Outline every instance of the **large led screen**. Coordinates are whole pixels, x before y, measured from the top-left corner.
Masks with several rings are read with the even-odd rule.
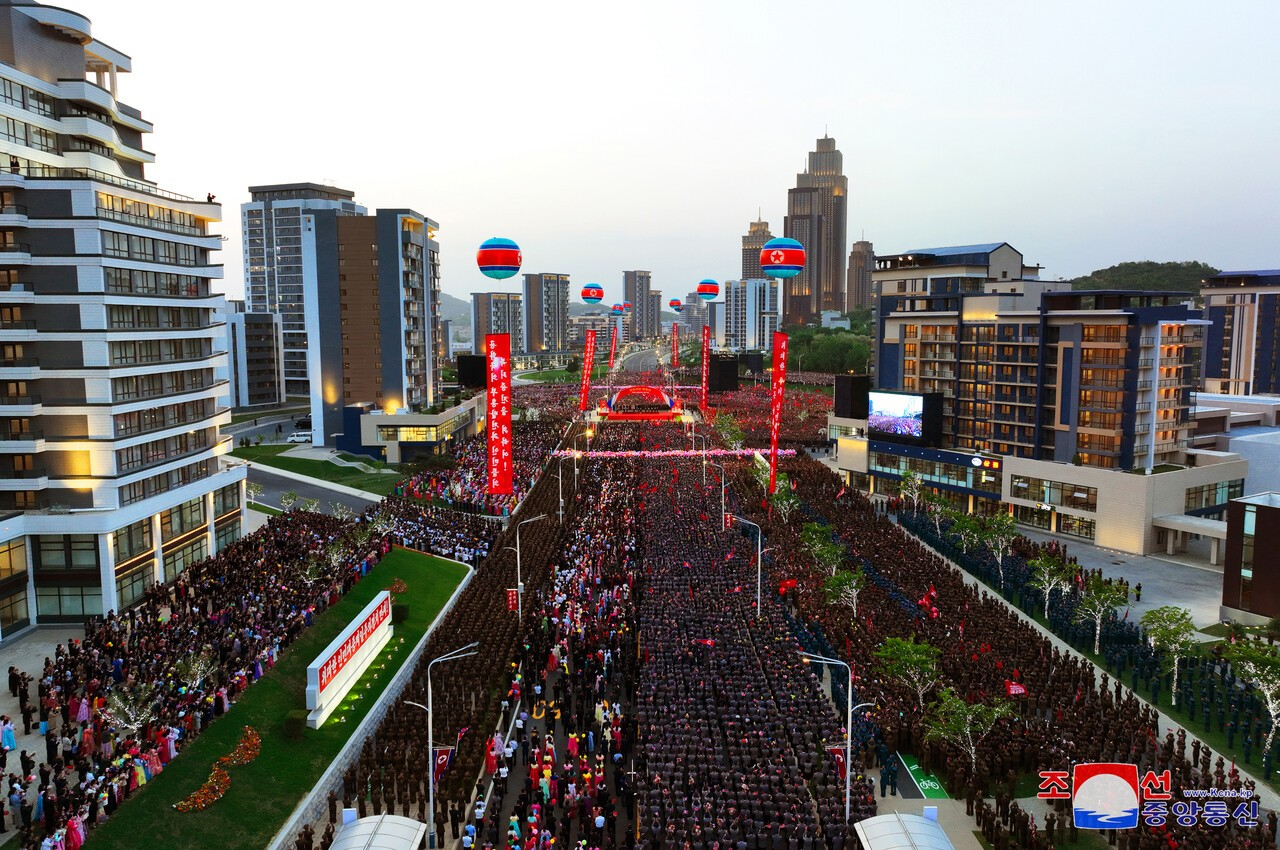
[[[869,393],[868,427],[872,431],[904,437],[923,438],[924,397],[920,395],[873,392]]]

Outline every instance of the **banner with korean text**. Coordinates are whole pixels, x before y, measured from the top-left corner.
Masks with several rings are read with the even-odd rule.
[[[708,392],[709,370],[710,348],[710,326],[704,325],[702,329],[702,355],[701,378],[701,406],[705,412],[708,405]]]
[[[582,367],[582,374],[579,411],[586,411],[588,407],[588,399],[594,365],[594,360],[596,345],[596,330],[587,330],[585,343],[584,360]]]
[[[307,668],[306,706],[309,711],[307,724],[311,728],[319,728],[339,705],[346,694],[358,681],[363,673],[392,636],[390,592],[381,591],[363,610],[328,646]]]
[[[770,465],[769,494],[776,492],[776,480],[779,432],[784,399],[787,357],[788,337],[785,333],[775,332],[773,336],[773,354],[771,392],[770,449]]]
[[[675,369],[679,368],[678,329],[678,324],[672,323],[672,337],[671,341],[672,349],[672,359],[671,368]]]
[[[486,422],[488,457],[488,495],[508,495],[512,494],[513,461],[511,419],[511,387],[510,334],[490,334],[486,336],[487,377]]]
[[[608,368],[611,372],[614,367],[617,343],[617,337],[618,329],[616,324],[611,323],[611,330],[609,354]]]

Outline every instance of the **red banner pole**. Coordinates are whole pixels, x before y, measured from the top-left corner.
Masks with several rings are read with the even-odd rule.
[[[513,464],[511,418],[511,383],[510,334],[486,334],[487,376],[486,421],[488,456],[488,495],[509,495],[513,493],[512,480]]]
[[[708,405],[708,390],[709,368],[710,344],[710,327],[704,324],[702,331],[702,357],[701,380],[701,407],[703,408],[704,416]]]
[[[593,369],[596,344],[596,330],[586,330],[586,337],[580,395],[580,411],[586,411],[587,407]]]
[[[679,368],[678,332],[678,324],[673,322],[672,327],[672,370]]]
[[[617,326],[615,322],[611,322],[611,333],[608,366],[610,373],[614,367],[617,344]]]
[[[788,338],[785,333],[775,332],[773,336],[773,363],[771,389],[771,419],[770,470],[769,493],[773,494],[776,490],[777,457],[781,415],[784,402]]]

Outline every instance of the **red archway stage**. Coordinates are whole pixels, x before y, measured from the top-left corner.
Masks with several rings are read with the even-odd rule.
[[[601,418],[610,421],[676,421],[680,419],[683,411],[678,399],[671,396],[661,389],[650,386],[636,385],[620,389],[611,396],[601,399],[597,404],[597,411]]]

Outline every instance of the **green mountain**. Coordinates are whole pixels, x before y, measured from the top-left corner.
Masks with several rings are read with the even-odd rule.
[[[1086,276],[1071,280],[1074,289],[1116,289],[1125,290],[1199,292],[1202,279],[1218,274],[1219,270],[1201,262],[1195,261],[1167,262],[1139,261],[1121,263],[1106,269],[1097,270]]]
[[[456,325],[463,325],[470,326],[471,318],[471,302],[454,296],[442,291],[439,296],[439,316],[443,319],[449,319]]]

